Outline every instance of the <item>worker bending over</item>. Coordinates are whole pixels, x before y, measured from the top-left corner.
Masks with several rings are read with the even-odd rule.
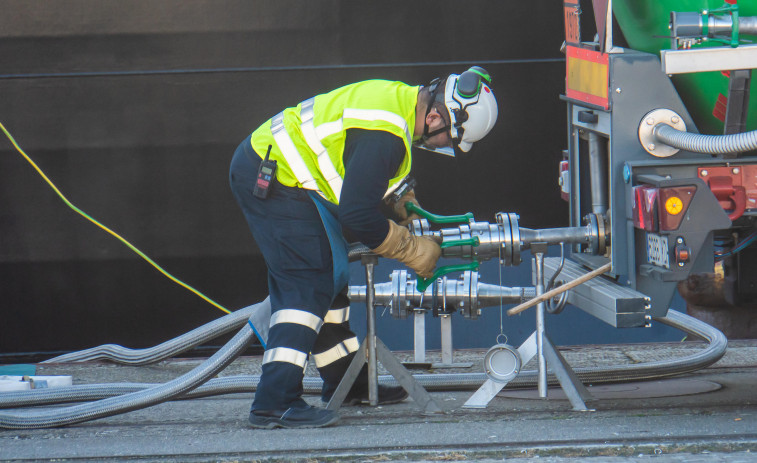
[[[431,277],[442,249],[430,238],[413,236],[406,227],[386,218],[381,211],[383,201],[411,171],[411,146],[451,155],[467,151],[490,131],[497,118],[497,104],[489,86],[491,77],[482,68],[473,67],[461,75],[454,74],[424,86],[411,86],[401,82],[374,80],[355,83],[309,99],[272,117],[242,142],[234,154],[230,170],[230,185],[266,262],[272,315],[260,380],[248,420],[257,428],[327,426],[339,420],[337,412],[310,406],[301,398],[304,372],[310,353],[323,379],[322,400],[328,403],[360,344],[348,325],[349,303],[345,296],[348,282],[347,248],[343,230],[379,255],[401,261],[422,277]],[[367,372],[364,368],[345,400],[350,403],[368,401]],[[378,386],[379,404],[399,402],[409,395],[400,387]],[[394,207],[394,218],[404,225],[409,219],[404,203],[417,201],[411,190]]]

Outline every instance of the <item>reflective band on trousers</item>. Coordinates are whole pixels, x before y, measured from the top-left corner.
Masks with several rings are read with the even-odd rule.
[[[284,362],[293,364],[305,369],[307,362],[307,354],[303,352],[294,349],[283,347],[277,347],[265,351],[262,364],[264,365],[273,362]]]
[[[329,349],[318,354],[314,354],[313,357],[317,368],[322,368],[358,350],[359,346],[359,343],[356,337],[353,337],[344,341]]]
[[[340,324],[345,322],[349,320],[349,306],[341,309],[333,309],[329,310],[324,318],[324,323]]]
[[[282,309],[273,313],[270,320],[270,325],[271,329],[274,325],[282,323],[289,323],[302,325],[310,328],[317,333],[318,333],[323,323],[322,319],[311,313],[306,311],[294,309]]]
[[[301,129],[306,142],[310,148],[317,156],[320,171],[324,176],[337,200],[339,201],[343,182],[341,177],[338,173],[326,149],[322,144],[320,140],[331,133],[322,134],[319,136],[316,132],[313,121],[314,115],[313,111],[314,97],[301,102]],[[341,131],[341,123],[339,123],[338,131]],[[330,127],[331,131],[338,127]]]

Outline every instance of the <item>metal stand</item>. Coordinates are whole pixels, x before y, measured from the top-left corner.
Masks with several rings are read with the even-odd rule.
[[[422,364],[426,362],[425,339],[425,317],[426,311],[423,309],[414,309],[414,362],[417,364]]]
[[[441,314],[440,317],[441,343],[441,362],[432,364],[432,368],[438,369],[443,368],[467,368],[472,367],[473,363],[454,363],[454,351],[452,339],[452,321],[451,314]]]
[[[326,408],[330,410],[337,410],[341,406],[359,374],[366,361],[368,365],[368,381],[369,403],[372,407],[378,405],[378,385],[377,362],[378,360],[407,392],[425,413],[442,413],[441,409],[426,391],[402,365],[380,339],[376,335],[374,298],[375,300],[374,275],[374,267],[378,261],[378,257],[374,253],[361,256],[361,263],[365,266],[366,278],[366,304],[367,334],[360,346]]]
[[[473,366],[473,362],[461,363],[453,363],[454,353],[452,339],[452,323],[451,314],[440,314],[441,343],[441,363],[426,364],[425,319],[426,310],[421,308],[414,309],[414,360],[412,365],[417,366],[424,366],[436,369],[447,368],[469,368]]]
[[[557,378],[561,387],[576,411],[589,411],[584,402],[593,399],[589,392],[580,381],[573,370],[554,346],[545,332],[545,301],[537,304],[536,313],[536,330],[517,350],[524,365],[537,355],[538,373],[538,389],[539,397],[546,398],[548,394],[547,385],[547,372],[548,366]],[[500,382],[489,378],[468,400],[462,407],[467,408],[485,408],[488,404],[509,382]],[[535,268],[536,292],[537,297],[544,293],[544,258],[547,248],[546,243],[531,243],[531,250],[534,255]]]

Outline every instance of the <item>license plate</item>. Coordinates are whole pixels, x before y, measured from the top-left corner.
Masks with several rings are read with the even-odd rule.
[[[647,256],[648,262],[654,265],[666,268],[670,268],[668,245],[667,238],[656,234],[648,233],[647,236]]]

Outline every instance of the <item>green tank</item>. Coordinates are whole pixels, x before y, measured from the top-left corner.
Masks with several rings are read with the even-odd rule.
[[[613,0],[613,12],[630,48],[659,55],[660,49],[670,49],[670,32],[668,28],[671,11],[682,12],[694,12],[706,9],[710,10],[724,6],[723,0]],[[701,133],[715,135],[723,133],[723,122],[713,115],[715,104],[720,94],[728,96],[728,78],[722,72],[705,72],[699,73],[674,75],[672,79],[675,86]],[[757,130],[757,76],[751,80],[751,95],[747,120],[747,130]],[[742,0],[738,3],[740,16],[757,16],[757,0]],[[741,38],[757,43],[757,36],[742,35]],[[726,46],[715,41],[695,46]]]

